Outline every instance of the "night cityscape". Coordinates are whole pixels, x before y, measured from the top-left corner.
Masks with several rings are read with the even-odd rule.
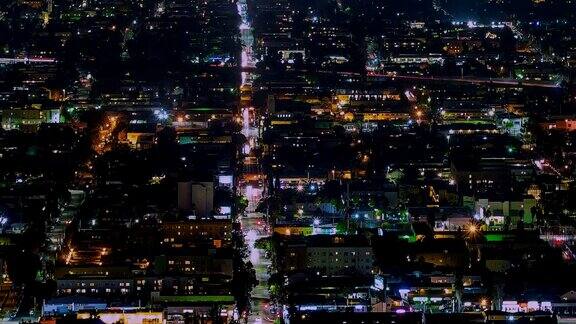
[[[576,323],[576,0],[0,0],[0,323],[213,324]]]

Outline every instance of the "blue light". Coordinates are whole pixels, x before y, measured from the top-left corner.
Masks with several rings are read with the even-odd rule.
[[[154,110],[154,114],[158,120],[167,120],[169,116],[167,112],[163,109],[158,109],[160,110]]]

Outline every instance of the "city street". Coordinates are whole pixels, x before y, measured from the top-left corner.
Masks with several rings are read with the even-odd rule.
[[[249,258],[253,265],[256,272],[256,277],[259,283],[252,291],[252,312],[248,319],[248,323],[271,323],[273,320],[273,315],[270,315],[268,311],[269,296],[267,284],[269,276],[267,269],[271,262],[266,257],[264,251],[254,247],[256,241],[261,238],[269,235],[269,229],[263,218],[264,215],[260,213],[249,212],[241,219],[242,228],[250,254]]]
[[[256,248],[255,244],[258,239],[270,235],[268,226],[265,221],[264,214],[255,212],[258,202],[262,197],[264,190],[264,184],[258,157],[253,151],[259,144],[258,114],[255,109],[251,106],[252,96],[251,82],[253,75],[246,70],[255,68],[255,62],[252,51],[253,41],[252,28],[249,21],[246,0],[239,0],[237,4],[238,12],[241,18],[240,30],[242,42],[241,64],[242,68],[241,77],[241,101],[240,105],[242,128],[242,133],[246,138],[246,143],[242,152],[246,155],[244,162],[244,172],[240,187],[241,192],[248,201],[246,213],[241,219],[242,228],[249,253],[249,258],[255,270],[258,284],[252,291],[251,295],[252,311],[248,318],[248,323],[272,323],[275,317],[268,312],[269,302],[269,296],[267,284],[268,280],[268,268],[271,262],[266,257],[264,251]]]

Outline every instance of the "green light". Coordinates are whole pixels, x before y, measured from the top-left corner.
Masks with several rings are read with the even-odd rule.
[[[492,234],[485,234],[484,236],[487,242],[502,242],[508,236],[504,234],[490,233]]]
[[[188,296],[162,296],[158,299],[165,302],[234,302],[234,297],[227,295],[192,295]]]

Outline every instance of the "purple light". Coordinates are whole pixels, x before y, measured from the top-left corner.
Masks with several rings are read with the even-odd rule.
[[[395,312],[398,314],[402,314],[406,313],[406,310],[404,309],[397,309]]]

